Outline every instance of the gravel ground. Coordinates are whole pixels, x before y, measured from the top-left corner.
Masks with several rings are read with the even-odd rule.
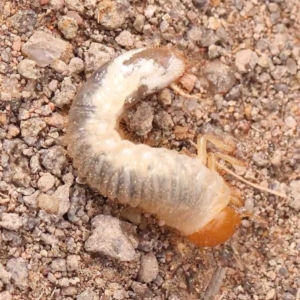
[[[140,299],[170,300],[193,299],[236,299],[287,300],[300,299],[300,221],[298,216],[300,209],[300,17],[300,0],[223,0],[172,0],[118,1],[74,0],[2,0],[0,4],[0,141],[1,156],[0,177],[0,299],[75,299],[79,300]],[[254,189],[229,177],[230,183],[240,189],[245,201],[245,208],[264,219],[266,223],[245,219],[236,234],[224,245],[202,251],[152,216],[101,197],[78,180],[64,146],[64,137],[69,107],[79,86],[95,69],[124,51],[144,46],[172,44],[184,52],[190,65],[189,76],[180,84],[191,93],[206,92],[201,101],[183,98],[167,88],[127,112],[123,125],[130,138],[153,146],[166,147],[189,153],[196,153],[192,143],[203,126],[209,123],[239,141],[237,155],[248,163],[248,167],[237,172],[252,181],[287,194],[289,198],[283,199]]]

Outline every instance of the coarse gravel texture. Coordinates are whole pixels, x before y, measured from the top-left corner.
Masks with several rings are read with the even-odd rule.
[[[94,300],[149,299],[162,300],[208,299],[300,300],[300,294],[300,116],[300,0],[210,0],[147,0],[143,1],[125,0],[1,0],[0,5],[0,148],[1,155],[0,178],[0,299],[61,299]],[[236,155],[248,163],[248,167],[235,171],[247,179],[287,194],[288,200],[262,192],[224,175],[242,193],[246,210],[262,218],[265,222],[245,218],[235,235],[223,245],[202,251],[151,215],[104,198],[79,180],[66,151],[64,139],[69,107],[79,86],[95,69],[124,51],[150,45],[173,45],[184,53],[189,64],[188,76],[180,82],[191,94],[205,92],[201,100],[184,98],[167,88],[126,112],[122,125],[130,138],[154,146],[164,147],[191,154],[197,153],[193,144],[200,131],[211,130],[204,124],[210,124],[239,141]]]

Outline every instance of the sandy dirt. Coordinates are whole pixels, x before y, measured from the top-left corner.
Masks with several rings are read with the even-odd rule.
[[[78,0],[0,0],[0,154],[0,300],[21,299],[50,299],[105,300],[116,299],[191,300],[195,299],[286,300],[300,300],[300,84],[300,2],[296,0],[231,0],[181,0],[116,1]],[[245,218],[234,236],[224,244],[214,248],[201,250],[150,214],[126,207],[105,198],[93,191],[79,179],[65,148],[64,139],[69,108],[79,87],[94,70],[123,52],[144,46],[157,46],[161,45],[173,46],[184,53],[188,63],[188,77],[179,84],[191,94],[202,92],[202,99],[189,99],[168,88],[146,99],[126,112],[121,125],[129,139],[156,147],[165,147],[192,155],[197,153],[193,143],[200,132],[212,125],[214,130],[235,139],[238,145],[236,156],[247,163],[247,168],[238,168],[234,171],[250,181],[288,195],[285,199],[257,190],[225,174],[224,178],[240,191],[245,204],[245,210],[263,220]],[[91,236],[96,237],[98,249],[92,251],[87,241]],[[110,238],[103,238],[105,232]]]

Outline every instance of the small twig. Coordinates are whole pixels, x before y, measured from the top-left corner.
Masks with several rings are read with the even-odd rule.
[[[259,185],[251,182],[240,176],[222,164],[217,161],[215,161],[215,165],[216,164],[218,168],[223,170],[227,173],[233,176],[237,179],[252,187],[257,189],[286,199],[287,197],[288,199],[287,195],[284,194]],[[214,154],[220,158],[224,159],[225,158],[225,160],[229,161],[231,160],[227,159],[226,158],[230,158],[234,163],[236,165],[243,163],[240,161],[225,155],[218,153],[219,154]],[[199,148],[197,144],[196,144],[192,141],[190,141],[191,145],[195,146],[197,150]]]
[[[182,89],[177,85],[173,83],[171,83],[170,86],[173,90],[174,91],[181,96],[182,96],[188,99],[202,99],[203,96],[202,93],[194,94],[189,94]]]
[[[300,300],[300,288],[298,288],[296,296],[296,299],[294,300]]]
[[[227,268],[222,268],[224,267],[219,266],[215,271],[211,278],[211,279],[207,288],[205,292],[205,296],[203,300],[211,300],[212,298],[213,297],[218,294],[222,286],[223,280],[224,279],[226,274]]]
[[[223,297],[225,297],[227,292],[225,291],[215,300],[221,300],[225,298]]]
[[[4,204],[9,202],[9,198],[0,198],[0,204]]]
[[[44,294],[44,290],[43,290],[40,295],[37,299],[38,300],[40,300]]]
[[[54,288],[50,296],[49,300],[51,300],[53,297],[57,289],[55,288]]]
[[[231,245],[231,249],[232,247],[234,257],[237,263],[238,268],[242,271],[246,270],[245,269],[245,265],[238,251],[234,245],[232,243]]]
[[[260,133],[262,133],[264,132],[260,130],[252,125],[251,124],[251,128],[256,131]]]
[[[291,91],[295,91],[300,89],[300,85],[294,87],[293,88],[292,86]]]

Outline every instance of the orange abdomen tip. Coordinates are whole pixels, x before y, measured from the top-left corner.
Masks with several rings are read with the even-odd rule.
[[[233,235],[236,229],[241,223],[241,219],[238,213],[234,209],[229,207],[225,207],[211,222],[198,231],[186,237],[189,239],[189,240],[201,247],[213,247],[225,242]]]

